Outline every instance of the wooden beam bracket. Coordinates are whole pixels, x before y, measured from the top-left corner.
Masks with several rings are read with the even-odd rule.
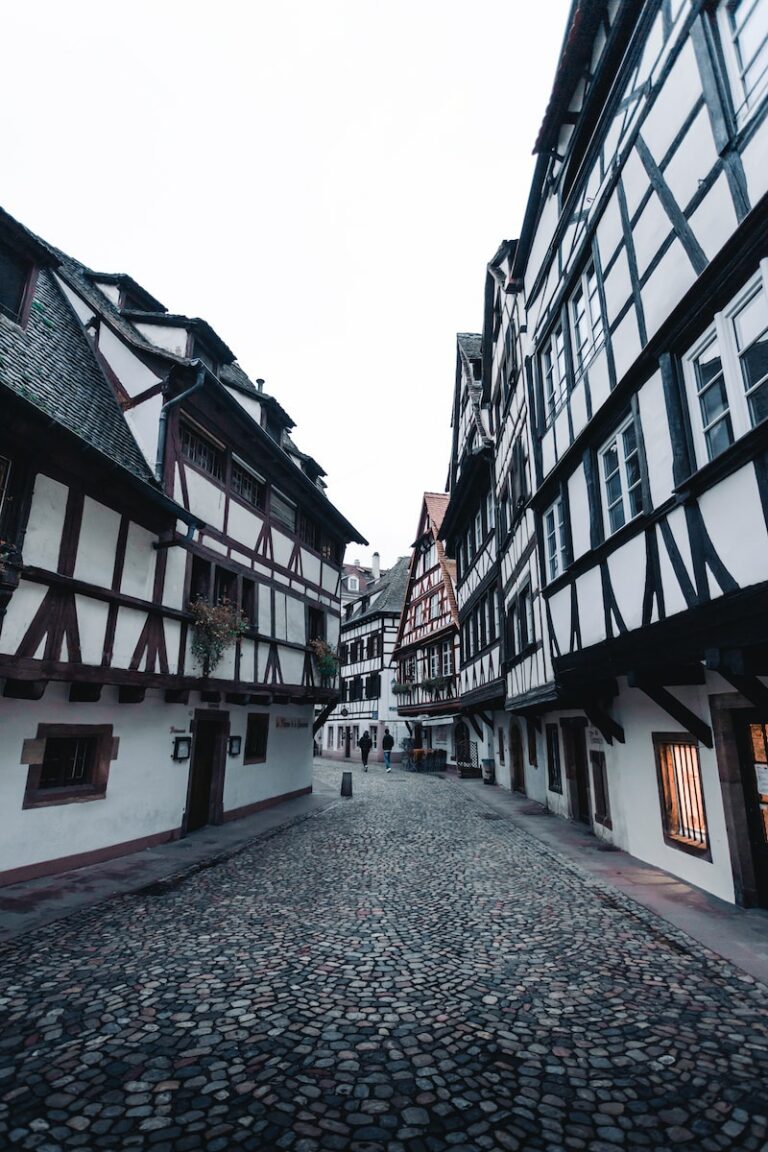
[[[680,724],[701,743],[708,748],[713,748],[713,736],[710,726],[667,690],[659,686],[646,683],[637,686],[652,700],[669,715]]]

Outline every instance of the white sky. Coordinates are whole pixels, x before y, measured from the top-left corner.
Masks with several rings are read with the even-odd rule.
[[[346,556],[366,561],[376,547],[385,566],[410,549],[424,490],[444,490],[450,450],[450,414],[455,368],[455,332],[481,330],[485,267],[501,240],[519,235],[533,167],[532,147],[546,107],[570,0],[250,0],[210,2],[38,0],[4,7],[0,80],[3,168],[0,204],[29,227],[97,270],[128,272],[173,311],[205,318],[228,343],[251,378],[260,377],[296,422],[295,441],[327,469],[330,498],[371,544],[370,550],[352,545]]]

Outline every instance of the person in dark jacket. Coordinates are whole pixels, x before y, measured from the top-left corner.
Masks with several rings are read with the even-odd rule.
[[[384,763],[386,768],[386,772],[391,772],[391,753],[394,746],[394,739],[390,733],[388,728],[385,728],[382,744]]]
[[[368,768],[368,759],[372,744],[371,737],[366,729],[357,743],[361,753],[362,762],[364,771],[367,772]]]

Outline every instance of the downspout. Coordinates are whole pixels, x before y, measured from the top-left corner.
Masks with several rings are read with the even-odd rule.
[[[155,475],[162,487],[164,481],[165,459],[165,453],[167,437],[167,425],[168,411],[190,395],[201,388],[205,381],[206,368],[200,360],[191,362],[197,366],[197,377],[195,383],[184,391],[164,403],[159,417],[157,456],[155,466]]]

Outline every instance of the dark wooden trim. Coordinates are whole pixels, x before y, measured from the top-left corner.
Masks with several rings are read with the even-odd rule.
[[[701,274],[707,266],[708,260],[695,235],[683,211],[676,201],[659,168],[641,134],[637,134],[635,145],[636,149],[654,190],[659,200],[686,252],[697,275]]]
[[[75,566],[84,505],[84,492],[76,486],[70,486],[68,493],[58,561],[58,571],[61,575],[71,577]]]
[[[180,827],[166,831],[101,848],[7,870],[0,873],[0,887],[21,883],[40,877],[75,870],[116,858],[135,853],[171,841],[178,840],[181,832]]]
[[[641,346],[645,346],[647,342],[647,334],[637,261],[634,246],[633,236],[625,193],[622,179],[618,179],[616,188],[629,274],[632,293],[634,303]],[[605,318],[607,323],[607,313]]]
[[[655,703],[670,716],[684,727],[689,734],[708,748],[713,748],[713,738],[710,726],[693,712],[676,697],[664,688],[656,684],[651,684],[646,681],[642,681],[636,686]]]
[[[583,709],[589,721],[593,726],[597,727],[608,744],[612,745],[614,737],[620,743],[625,743],[625,735],[622,726],[604,709],[593,700],[584,704]]]

